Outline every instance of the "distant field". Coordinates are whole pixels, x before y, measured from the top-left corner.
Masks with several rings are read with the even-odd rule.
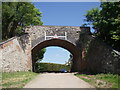
[[[12,72],[10,73],[2,73],[2,88],[21,88],[27,83],[31,80],[36,76],[39,74],[32,72]]]
[[[100,74],[92,75],[80,74],[76,74],[74,75],[82,79],[92,85],[97,88],[120,88],[119,85],[120,87],[120,76],[116,74]]]

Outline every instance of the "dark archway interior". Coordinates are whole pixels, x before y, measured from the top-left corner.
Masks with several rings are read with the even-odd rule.
[[[80,56],[79,52],[80,52],[78,48],[73,44],[68,41],[60,39],[49,39],[51,40],[47,40],[42,42],[35,46],[32,50],[32,62],[33,68],[36,61],[34,61],[35,55],[38,51],[49,46],[58,46],[63,48],[67,50],[73,55],[73,59],[72,62],[73,64],[79,59],[79,54]],[[71,71],[72,69],[73,67],[74,69],[74,65],[73,66],[72,64]],[[33,71],[34,71],[34,70],[33,69]]]

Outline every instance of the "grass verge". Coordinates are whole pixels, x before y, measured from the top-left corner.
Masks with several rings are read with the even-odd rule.
[[[116,74],[99,74],[93,75],[79,74],[75,74],[75,76],[76,76],[87,82],[96,88],[120,88],[119,86],[120,84],[120,76]]]
[[[23,88],[25,84],[26,84],[36,76],[39,74],[32,72],[11,72],[9,73],[2,73],[2,88]]]

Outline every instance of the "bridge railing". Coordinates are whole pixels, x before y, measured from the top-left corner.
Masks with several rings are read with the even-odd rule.
[[[45,40],[47,40],[55,38],[58,39],[56,38],[61,39],[67,40],[67,32],[64,33],[64,35],[56,35],[58,34],[51,35],[47,35],[46,31],[45,34]]]

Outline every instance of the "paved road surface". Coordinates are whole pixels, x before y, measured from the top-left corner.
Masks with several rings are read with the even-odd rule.
[[[93,87],[84,81],[82,80],[70,73],[45,73],[43,74],[38,75],[35,79],[34,79],[27,84],[24,88],[95,88]]]

